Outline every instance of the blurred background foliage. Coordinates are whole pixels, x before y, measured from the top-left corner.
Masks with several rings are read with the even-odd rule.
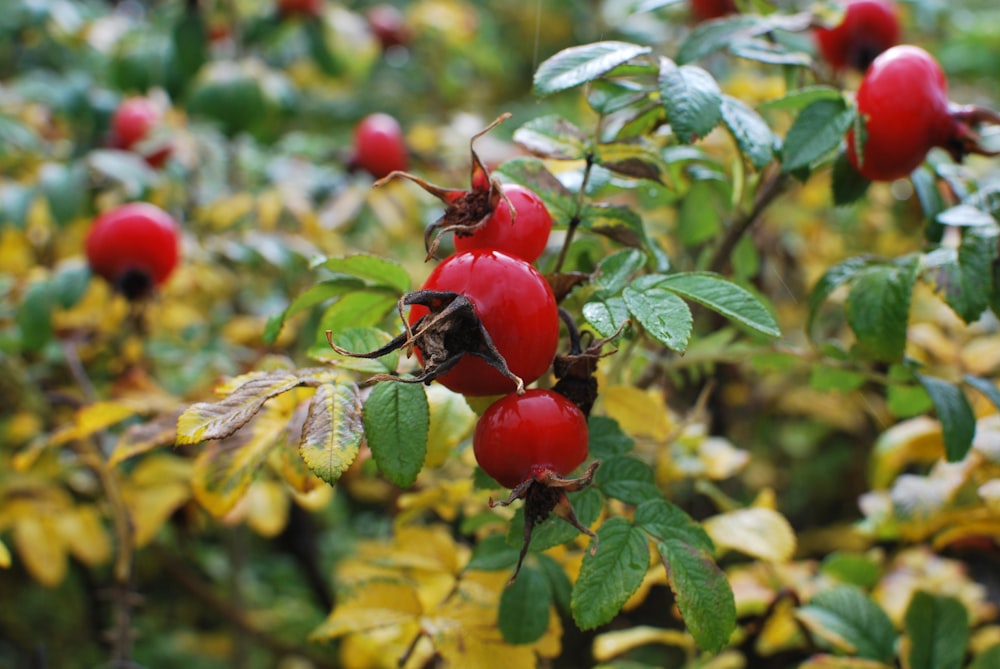
[[[371,176],[348,169],[353,127],[367,112],[384,111],[401,120],[413,158],[412,171],[442,185],[464,186],[468,177],[468,138],[504,111],[514,116],[476,145],[490,166],[523,153],[509,137],[523,122],[555,111],[586,126],[588,114],[577,91],[536,100],[530,85],[538,63],[565,47],[601,39],[635,40],[669,56],[693,26],[685,4],[611,0],[417,0],[396,3],[412,36],[407,45],[383,48],[364,17],[374,3],[324,1],[320,20],[281,16],[270,0],[149,1],[6,0],[0,18],[0,541],[0,665],[18,667],[101,666],[120,593],[107,592],[116,563],[113,490],[132,511],[136,534],[133,585],[142,598],[124,629],[134,632],[134,662],[157,668],[394,666],[371,638],[347,638],[337,653],[304,641],[330,613],[334,564],[350,576],[356,551],[392,562],[392,528],[402,514],[432,513],[446,525],[484,509],[484,491],[471,489],[472,459],[455,458],[417,490],[400,492],[378,477],[371,460],[359,461],[336,490],[303,484],[297,491],[265,476],[254,481],[243,502],[217,520],[189,484],[198,448],[153,448],[184,404],[206,398],[222,378],[252,370],[307,364],[322,313],[304,313],[289,321],[272,345],[261,338],[268,320],[317,279],[310,259],[361,250],[396,259],[419,281],[426,272],[422,229],[440,213],[435,201],[403,183],[371,190]],[[666,397],[643,395],[628,381],[605,391],[606,410],[655,465],[658,483],[697,518],[738,503],[779,509],[795,529],[798,562],[734,561],[729,575],[744,615],[758,614],[775,593],[838,574],[885,588],[878,600],[889,610],[914,579],[963,598],[976,622],[994,621],[979,631],[980,650],[996,641],[998,491],[987,490],[991,510],[958,494],[996,474],[971,466],[960,473],[935,467],[941,428],[926,418],[928,399],[917,390],[885,396],[808,346],[801,330],[809,287],[834,263],[861,252],[897,256],[923,246],[923,220],[908,183],[874,185],[860,204],[833,208],[828,174],[821,172],[780,198],[733,262],[774,303],[790,351],[731,349],[707,333],[664,369],[675,391]],[[96,212],[133,198],[154,201],[184,225],[183,266],[140,317],[85,269],[81,242]],[[991,0],[901,2],[905,34],[938,56],[951,81],[951,98],[996,108],[1000,99],[1000,11]],[[995,319],[965,327],[928,289],[913,305],[908,353],[949,374],[997,375],[1000,346]],[[122,98],[146,94],[160,105],[174,153],[162,170],[108,144],[109,119]],[[618,626],[633,638],[606,637],[597,658],[682,667],[685,649],[642,628],[663,618],[637,604]],[[693,264],[703,232],[677,226],[689,190],[669,194],[652,189],[633,194],[679,267]],[[719,56],[705,63],[728,93],[752,106],[785,94],[782,69]],[[718,182],[700,181],[690,207],[728,213],[733,160],[729,144],[712,135],[699,146],[717,161]],[[434,400],[444,450],[467,437],[473,414],[444,396]],[[593,660],[580,632],[565,628],[561,653],[543,648],[531,659],[569,668]],[[983,450],[1000,442],[986,402],[978,406]],[[779,657],[797,641],[775,628],[760,656]],[[902,521],[891,507],[911,500],[924,504],[926,523]],[[995,161],[974,158],[968,165],[983,183],[997,177]],[[106,460],[126,430],[135,453]],[[707,410],[696,395],[708,375],[717,382]],[[971,514],[978,525],[949,536],[950,521]],[[595,242],[579,256],[607,252]],[[406,551],[431,540],[414,536]],[[79,445],[94,436],[97,452]],[[917,547],[896,553],[894,542]]]

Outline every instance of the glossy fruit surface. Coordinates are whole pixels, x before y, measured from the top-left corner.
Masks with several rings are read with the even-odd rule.
[[[875,59],[865,75],[857,93],[857,110],[865,120],[866,137],[861,157],[856,153],[854,129],[847,133],[848,158],[857,170],[869,180],[887,181],[905,177],[921,164],[932,147],[946,145],[954,130],[954,122],[949,113],[946,78],[937,61],[923,49],[909,45],[900,45],[889,49]]]
[[[132,97],[125,100],[119,105],[112,117],[111,122],[112,143],[115,147],[127,150],[131,150],[148,137],[160,123],[162,118],[161,111],[153,101],[144,97]],[[151,166],[158,167],[162,165],[171,153],[171,147],[168,145],[157,148],[145,156],[147,161]]]
[[[452,254],[435,267],[422,286],[423,290],[455,292],[467,296],[474,305],[477,314],[498,352],[506,361],[511,371],[528,384],[536,380],[550,368],[558,345],[559,321],[555,298],[545,278],[527,262],[495,250],[478,249]],[[467,354],[450,370],[436,380],[457,393],[476,396],[508,393],[515,389],[514,383],[480,357]],[[427,307],[415,305],[410,310],[409,321],[411,325],[428,312]]]
[[[895,4],[890,0],[846,0],[843,18],[837,26],[829,28],[819,28],[814,32],[820,53],[824,60],[837,70],[850,67],[863,73],[876,57],[899,42],[900,26]]]
[[[353,167],[364,169],[376,178],[381,178],[396,170],[402,171],[408,168],[409,158],[402,130],[398,122],[393,116],[383,113],[374,113],[360,120],[355,129],[353,154],[350,161]]]
[[[482,469],[504,487],[514,488],[533,475],[549,471],[564,477],[585,461],[588,454],[588,430],[586,418],[574,404],[560,394],[547,389],[530,389],[522,395],[510,394],[498,400],[485,411],[477,423],[473,439],[475,458]]]
[[[500,199],[492,215],[483,226],[470,235],[455,234],[454,243],[457,252],[479,248],[493,248],[533,263],[540,257],[546,246],[552,227],[552,218],[539,196],[526,187],[515,184],[505,184],[500,187],[517,214],[512,218],[511,209],[506,200]]]
[[[703,21],[722,17],[737,12],[734,0],[691,0],[690,5],[691,12],[696,21]]]
[[[160,208],[148,203],[135,202],[119,206],[98,216],[88,233],[85,243],[86,256],[92,271],[116,286],[131,299],[142,297],[155,286],[162,284],[175,269],[179,258],[179,229],[175,221]]]

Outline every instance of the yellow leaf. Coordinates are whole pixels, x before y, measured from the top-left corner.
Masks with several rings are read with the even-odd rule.
[[[873,660],[854,657],[842,657],[830,655],[815,655],[802,664],[797,669],[892,669],[889,665]]]
[[[693,638],[688,634],[680,630],[659,628],[643,625],[639,625],[624,630],[608,632],[597,636],[593,643],[593,654],[595,659],[600,662],[607,662],[617,657],[644,645],[657,644],[680,647],[686,649],[693,649]]]
[[[395,521],[396,526],[402,526],[412,521],[414,517],[429,509],[433,510],[443,521],[452,522],[456,517],[461,504],[473,493],[473,483],[470,477],[462,480],[452,481],[441,481],[432,486],[413,493],[405,493],[399,496],[397,503],[400,512]]]
[[[0,540],[0,568],[9,568],[11,565],[11,555],[9,550],[7,546]]]
[[[438,384],[432,384],[426,388],[430,412],[430,418],[427,443],[428,448],[424,467],[437,467],[445,461],[452,451],[472,430],[476,421],[476,416],[462,395],[457,394]]]
[[[57,518],[57,526],[69,550],[75,557],[88,566],[94,566],[107,562],[111,557],[112,551],[110,538],[100,515],[94,506],[78,506],[71,511],[61,514]]]
[[[257,214],[259,225],[259,229],[270,231],[276,228],[283,209],[283,200],[281,192],[276,189],[269,189],[258,194],[257,201]]]
[[[62,582],[68,569],[66,546],[61,535],[52,522],[53,517],[37,514],[23,514],[15,521],[13,535],[14,545],[18,555],[33,578],[44,585],[50,587],[56,586]]]
[[[347,598],[337,605],[325,621],[310,634],[310,641],[327,640],[350,634],[399,625],[414,621],[422,614],[422,608],[415,589],[407,583],[399,582],[376,581],[365,584],[349,593]]]
[[[799,647],[802,641],[802,632],[796,620],[794,613],[795,605],[791,598],[784,598],[779,601],[765,621],[755,645],[756,652],[763,657],[771,656],[779,652]]]
[[[177,444],[193,444],[206,440],[228,437],[245,425],[260,411],[266,401],[275,396],[288,391],[300,384],[300,380],[296,375],[280,372],[275,372],[252,378],[241,385],[221,401],[196,403],[183,412],[177,423]]]
[[[230,513],[246,492],[267,456],[273,441],[248,432],[242,432],[225,439],[210,442],[195,459],[191,482],[195,498],[212,516],[223,517]]]
[[[173,513],[191,498],[191,490],[188,484],[180,482],[167,482],[154,487],[132,490],[126,493],[126,497],[133,529],[133,543],[136,548],[141,548],[149,544]]]
[[[288,520],[290,500],[287,490],[282,484],[274,481],[255,481],[250,487],[240,506],[245,509],[246,522],[258,534],[265,537],[275,537],[285,528]]]
[[[159,447],[173,444],[176,439],[176,428],[177,420],[181,412],[179,410],[155,418],[141,424],[133,425],[126,429],[119,438],[108,460],[109,466],[114,467],[124,461],[145,453]]]
[[[911,464],[938,460],[944,452],[941,426],[939,422],[925,416],[919,416],[894,425],[879,436],[872,454],[870,473],[871,485],[874,490],[886,489],[901,471]]]
[[[661,396],[656,391],[644,391],[632,386],[611,386],[603,392],[600,400],[606,414],[617,421],[624,432],[631,436],[642,436],[661,441],[667,439],[673,427],[673,423]]]
[[[107,428],[135,415],[136,411],[134,407],[127,402],[115,401],[102,401],[84,407],[76,412],[73,425],[59,430],[51,439],[51,445],[59,445],[77,439],[83,439],[99,431]]]
[[[782,562],[791,558],[796,548],[796,538],[793,530],[785,517],[776,511],[765,508],[749,508],[724,513],[707,519],[704,523],[704,528],[710,536],[719,551],[734,550],[770,562]]]

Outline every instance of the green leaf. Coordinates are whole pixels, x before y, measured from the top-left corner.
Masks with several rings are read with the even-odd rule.
[[[843,94],[840,89],[830,86],[816,85],[818,86],[809,86],[794,90],[779,98],[768,100],[760,104],[759,108],[763,110],[774,110],[797,111],[805,108],[819,100],[838,100],[843,98]]]
[[[357,457],[364,434],[361,412],[361,402],[357,386],[349,383],[329,383],[318,386],[310,404],[308,414],[302,430],[299,446],[299,452],[310,471],[330,485],[334,485]]]
[[[359,278],[372,286],[387,288],[400,295],[409,291],[411,287],[411,281],[408,273],[401,265],[388,259],[378,256],[366,254],[355,254],[346,256],[322,259],[314,263],[313,267],[321,267],[337,273]]]
[[[356,278],[339,278],[323,281],[314,285],[296,297],[282,313],[272,317],[268,320],[263,337],[266,343],[273,344],[279,335],[284,322],[301,312],[328,300],[359,289],[365,285],[363,281]]]
[[[700,648],[709,652],[717,652],[726,646],[736,627],[736,610],[734,594],[725,575],[707,552],[680,540],[668,539],[658,543],[657,547],[667,573],[667,579],[687,628]]]
[[[634,440],[623,432],[615,419],[605,416],[592,415],[588,422],[588,447],[591,457],[603,461],[629,452],[634,446]]]
[[[806,324],[806,333],[811,337],[814,322],[821,306],[834,291],[841,286],[852,281],[866,268],[878,262],[872,258],[864,257],[854,257],[843,261],[829,268],[811,290],[808,300],[808,314]]]
[[[51,284],[47,281],[37,281],[30,284],[26,291],[17,311],[16,322],[20,331],[22,349],[29,351],[40,351],[50,342],[53,334],[52,311],[54,307],[55,297]]]
[[[662,499],[664,493],[654,484],[654,473],[648,464],[632,457],[624,456],[620,456],[606,459],[597,471],[595,479],[595,483],[605,495],[635,505],[654,499]]]
[[[590,142],[582,131],[565,118],[554,115],[548,115],[535,118],[527,122],[513,133],[513,140],[535,155],[544,158],[560,160],[575,160],[584,158],[591,151]]]
[[[740,100],[725,94],[722,99],[721,110],[722,120],[735,140],[740,151],[744,156],[755,168],[760,169],[770,163],[774,156],[774,148],[776,141],[776,137],[762,117],[755,111]]]
[[[645,533],[622,517],[613,517],[603,523],[597,533],[599,542],[596,552],[585,554],[578,578],[572,592],[571,606],[574,620],[582,630],[593,629],[613,619],[640,585],[649,566],[649,548]]]
[[[915,372],[915,376],[932,400],[942,427],[946,457],[949,462],[956,462],[963,459],[971,446],[976,430],[976,420],[975,415],[966,395],[958,386],[939,378],[928,376]]]
[[[629,309],[624,299],[620,297],[610,297],[602,290],[583,306],[582,311],[584,317],[591,326],[603,337],[611,337],[629,317]]]
[[[910,669],[961,669],[970,637],[969,615],[963,603],[957,599],[947,596],[933,595],[918,590],[913,595],[905,615],[905,633],[909,641],[905,664]]]
[[[717,206],[720,199],[716,184],[708,180],[700,180],[693,183],[684,198],[678,211],[677,228],[677,236],[680,242],[686,246],[695,246],[710,240],[717,238],[722,224],[722,217]]]
[[[977,655],[975,659],[968,669],[994,669],[1000,665],[1000,644],[996,644]]]
[[[840,392],[849,392],[860,388],[867,380],[863,373],[852,370],[830,365],[818,364],[813,364],[810,369],[810,376],[809,383],[812,388],[825,392],[833,391]]]
[[[90,270],[86,263],[69,263],[60,268],[52,278],[51,282],[54,300],[61,309],[69,309],[78,304],[84,295],[88,287],[90,276]]]
[[[548,627],[550,610],[553,594],[550,582],[545,573],[535,568],[530,562],[526,562],[522,567],[515,581],[506,587],[501,594],[498,613],[498,626],[505,641],[512,644],[526,644],[535,642],[543,636]]]
[[[630,311],[652,337],[669,348],[679,352],[686,350],[693,328],[693,318],[689,307],[675,292],[660,285],[666,277],[662,275],[645,275],[637,279],[624,289],[623,298]]]
[[[997,220],[987,212],[966,203],[962,203],[949,208],[939,213],[936,217],[937,222],[947,226],[962,227],[978,227],[982,226],[993,227],[997,226]]]
[[[533,529],[530,547],[531,552],[540,552],[576,539],[580,534],[579,530],[561,518],[553,514],[540,523],[536,523]],[[590,487],[568,496],[578,520],[588,528],[595,523],[603,507],[603,497],[596,488]],[[523,542],[524,520],[524,507],[520,506],[509,524],[506,540],[512,546],[520,547]]]
[[[495,571],[513,568],[516,564],[519,551],[516,547],[510,545],[503,534],[494,533],[478,541],[465,568],[471,570]]]
[[[643,268],[646,262],[646,255],[638,249],[622,249],[607,256],[598,263],[597,270],[594,277],[594,284],[611,295],[620,293],[631,278]]]
[[[948,258],[946,262],[937,267],[933,274],[936,284],[944,293],[945,300],[958,316],[968,323],[976,321],[989,307],[991,293],[993,289],[992,271],[994,262],[997,257],[997,231],[972,228],[963,231],[962,240],[956,252]],[[941,248],[945,253],[952,250]]]
[[[963,375],[963,381],[970,386],[986,396],[994,406],[1000,409],[1000,389],[990,380],[970,375]]]
[[[864,588],[870,588],[875,586],[881,577],[881,568],[877,560],[868,555],[835,551],[824,558],[820,567],[822,573],[842,582]]]
[[[321,347],[327,347],[325,335],[326,330],[338,333],[348,329],[360,327],[373,327],[381,323],[385,316],[396,309],[399,296],[381,289],[372,290],[360,290],[343,295],[325,310],[319,324],[318,333],[318,342]]]
[[[660,498],[646,501],[637,506],[634,518],[635,524],[660,541],[682,542],[710,555],[715,555],[715,546],[705,529],[680,508],[664,499]]]
[[[24,229],[30,207],[37,193],[35,188],[9,182],[0,185],[0,230],[8,223],[17,229]],[[0,146],[4,145],[2,129],[3,118],[0,114]],[[0,156],[4,149],[0,148]]]
[[[848,107],[843,99],[821,99],[812,103],[799,113],[786,135],[782,148],[782,169],[785,173],[808,167],[838,147],[854,119],[856,112],[853,107]]]
[[[571,615],[572,584],[567,575],[564,567],[558,562],[545,554],[540,553],[536,556],[539,566],[548,579],[553,593],[553,599],[561,614],[565,615],[568,619]]]
[[[596,148],[595,159],[596,163],[617,174],[638,179],[645,179],[653,181],[661,181],[667,172],[667,167],[657,149],[640,139],[632,141],[625,141],[599,144]]]
[[[778,42],[763,38],[750,38],[734,41],[729,47],[729,51],[733,56],[762,63],[777,65],[808,67],[812,61],[809,54],[802,51],[790,49]]]
[[[400,487],[409,487],[414,483],[426,456],[429,425],[429,407],[423,385],[388,381],[376,384],[364,405],[363,415],[366,438],[376,464],[389,481]]]
[[[906,259],[903,264],[879,265],[865,268],[853,282],[847,301],[847,318],[862,351],[875,359],[890,362],[900,360],[905,349],[911,296],[917,272],[917,263],[912,259]]]
[[[90,188],[86,167],[81,161],[67,164],[48,163],[39,167],[38,182],[47,200],[52,217],[60,224],[66,224],[83,213]]]
[[[603,41],[564,49],[546,60],[537,68],[533,81],[533,89],[536,95],[545,96],[595,80],[619,66],[640,56],[651,52],[651,47],[616,41]]]
[[[588,103],[595,112],[602,115],[609,115],[640,103],[648,102],[649,91],[640,84],[630,81],[596,80],[591,83],[586,92]]]
[[[584,228],[608,237],[623,245],[638,248],[644,248],[649,247],[641,216],[628,206],[601,203],[599,204],[585,204],[580,214],[580,223]]]
[[[836,206],[844,206],[852,203],[864,196],[871,182],[857,171],[851,163],[845,151],[840,151],[834,161],[832,173],[832,193],[833,201]]]
[[[817,593],[806,606],[800,608],[796,613],[812,633],[827,645],[845,653],[892,664],[895,655],[896,634],[892,621],[884,611],[858,588],[847,584]]]
[[[308,355],[319,362],[332,363],[342,369],[347,369],[374,374],[396,372],[400,356],[399,351],[392,351],[378,358],[371,359],[350,357],[339,354],[325,342],[309,348]],[[361,353],[377,350],[393,339],[391,335],[377,328],[361,327],[348,329],[332,335],[332,342],[343,349],[355,353]]]
[[[688,35],[677,52],[676,61],[681,64],[696,61],[714,52],[728,47],[739,36],[752,34],[760,22],[757,17],[742,15],[734,15],[722,19],[704,22],[696,26]]]
[[[757,297],[745,289],[716,274],[704,272],[691,272],[668,275],[659,282],[659,286],[715,311],[734,322],[767,336],[779,337],[781,332],[770,311]]]
[[[681,143],[687,144],[703,137],[716,127],[722,119],[722,93],[716,80],[704,69],[691,65],[676,66],[668,60],[666,67],[661,70],[659,81],[662,103],[668,116],[668,120],[675,135]]]

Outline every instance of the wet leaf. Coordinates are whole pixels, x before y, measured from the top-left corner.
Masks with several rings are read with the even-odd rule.
[[[658,275],[647,275],[634,280],[623,292],[623,297],[629,309],[649,335],[670,349],[680,352],[686,351],[693,329],[693,321],[690,308],[675,292],[661,285],[665,277]]]
[[[681,143],[687,144],[703,137],[716,127],[722,119],[722,94],[718,84],[712,75],[702,68],[691,65],[676,66],[668,61],[666,66],[662,69],[659,80],[661,98],[673,131]]]
[[[585,554],[579,576],[573,589],[571,602],[574,620],[581,629],[593,629],[613,619],[632,595],[637,590],[649,567],[649,549],[646,534],[623,518],[615,517],[604,522],[598,530],[599,545],[596,552]]]
[[[615,41],[605,41],[571,47],[562,50],[540,64],[535,73],[533,82],[534,92],[538,95],[545,96],[595,80],[617,67],[651,51],[650,47]]]

